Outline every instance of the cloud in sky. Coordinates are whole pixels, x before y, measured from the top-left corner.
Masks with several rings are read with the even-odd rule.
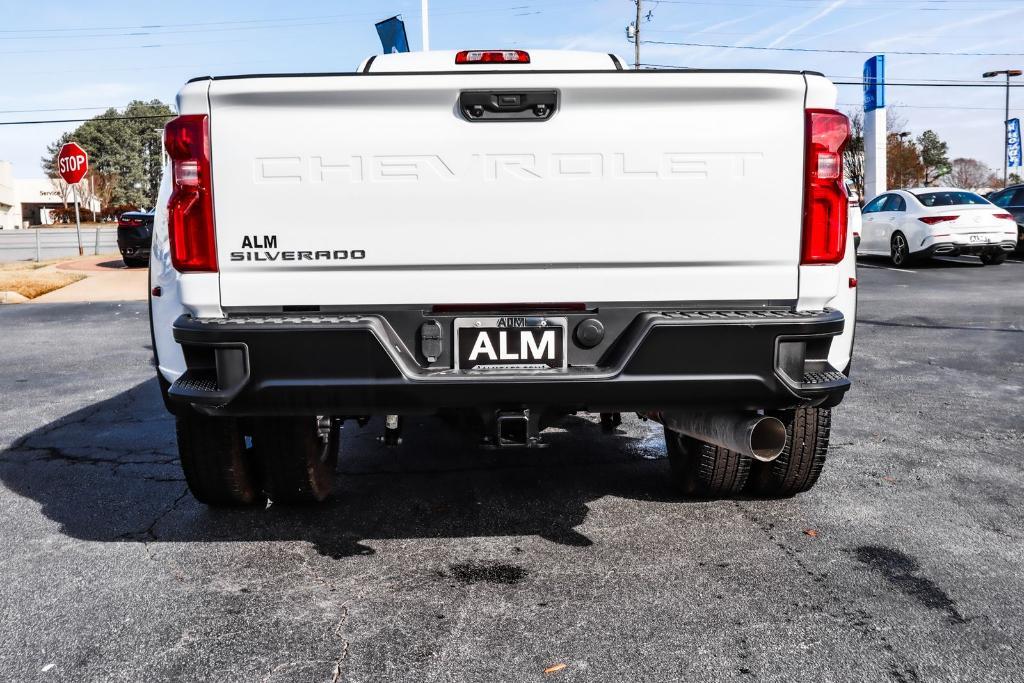
[[[797,24],[776,38],[768,44],[768,47],[775,47],[782,44],[792,35],[799,32],[823,19],[841,7],[846,4],[846,0],[836,0],[811,17]]]
[[[5,15],[4,31],[18,31],[19,40],[0,39],[6,85],[0,96],[0,109],[20,111],[0,115],[0,119],[70,118],[20,110],[124,105],[132,99],[172,101],[180,85],[190,77],[212,73],[342,71],[354,68],[362,59],[381,50],[372,23],[397,13],[405,16],[413,48],[419,45],[419,0],[383,0],[357,10],[335,0],[307,0],[300,6],[267,5],[246,0],[177,0],[172,14],[166,4],[113,0],[85,5],[67,0],[51,0],[45,3],[21,3],[16,13]],[[958,2],[935,3],[876,0],[729,1],[720,3],[703,0],[694,4],[644,3],[654,9],[653,20],[643,25],[649,39],[753,46],[950,51],[1016,51],[1024,14],[1024,2],[1002,4]],[[617,53],[632,62],[632,46],[625,40],[625,27],[635,17],[632,3],[622,0],[436,0],[431,3],[432,45],[437,49],[506,45],[587,49]],[[891,88],[889,100],[904,102],[913,133],[931,127],[949,141],[953,155],[976,157],[993,166],[1001,163],[1002,90]],[[835,77],[857,78],[866,55],[779,52],[643,44],[642,61],[707,68],[765,68],[818,70]],[[1013,58],[889,56],[886,65],[892,79],[978,79],[983,71],[1015,66]],[[38,161],[47,143],[76,124],[0,127],[0,158],[13,161],[18,176],[40,176]],[[97,27],[166,25],[188,22],[177,30],[198,35],[132,36],[132,30],[106,31]],[[854,103],[862,97],[858,86],[841,86],[840,101]],[[1014,111],[1024,117],[1024,88],[1014,92]],[[74,37],[76,27],[83,34],[111,34],[106,37]],[[59,34],[61,53],[49,50]],[[964,111],[963,106],[991,108]],[[143,48],[148,43],[166,47]]]

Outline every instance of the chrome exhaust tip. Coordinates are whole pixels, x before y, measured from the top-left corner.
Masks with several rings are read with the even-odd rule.
[[[718,446],[747,455],[761,462],[771,462],[781,454],[785,447],[787,437],[785,424],[777,418],[753,413],[720,413],[675,411],[651,416],[669,429]]]

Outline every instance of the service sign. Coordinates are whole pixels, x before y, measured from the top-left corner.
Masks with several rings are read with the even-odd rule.
[[[865,61],[863,76],[864,104],[864,111],[868,112],[885,107],[884,87],[885,69],[885,60],[884,55],[877,55]]]
[[[62,146],[57,158],[57,170],[62,179],[70,185],[78,184],[86,174],[88,169],[88,160],[87,153],[77,143],[69,142]]]
[[[1006,144],[1007,156],[1007,164],[1009,168],[1020,168],[1022,165],[1022,151],[1021,142],[1020,119],[1015,118],[1007,120],[1006,124],[1007,128],[1006,132],[1007,138]]]

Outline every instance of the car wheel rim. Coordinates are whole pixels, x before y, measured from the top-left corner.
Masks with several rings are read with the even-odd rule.
[[[904,257],[904,253],[905,243],[902,236],[898,236],[894,239],[893,252],[893,261],[897,264],[902,264]]]

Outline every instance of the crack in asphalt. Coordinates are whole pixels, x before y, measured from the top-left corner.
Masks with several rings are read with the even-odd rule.
[[[344,666],[349,654],[350,645],[348,639],[343,635],[350,617],[349,605],[355,600],[361,598],[361,593],[355,597],[345,601],[341,605],[337,624],[333,633],[340,643],[340,650],[338,655],[335,659],[332,671],[331,683],[336,683],[341,680],[344,670]],[[306,576],[316,583],[321,585],[328,593],[333,593],[338,589],[333,581],[321,575],[312,562],[312,557],[305,552],[301,546],[291,548],[292,553],[298,557],[299,561],[298,565]]]
[[[349,651],[349,641],[344,637],[343,632],[349,617],[348,601],[342,605],[342,612],[340,620],[335,630],[335,635],[339,640],[341,644],[341,650],[335,664],[332,675],[331,683],[338,683],[341,679]]]
[[[127,532],[116,537],[120,540],[139,542],[142,544],[147,556],[150,561],[156,561],[156,557],[153,553],[152,544],[160,540],[156,533],[156,527],[170,514],[179,506],[184,499],[190,495],[188,488],[184,487],[183,491],[176,497],[174,501],[156,516],[148,526],[140,531]]]

